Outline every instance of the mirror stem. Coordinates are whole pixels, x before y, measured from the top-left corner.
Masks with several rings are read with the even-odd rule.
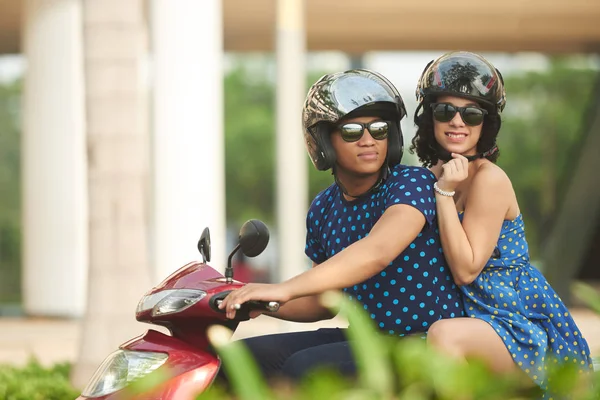
[[[230,254],[228,258],[228,264],[225,270],[225,273],[226,283],[231,284],[233,280],[233,272],[232,261],[233,257],[235,254],[240,248],[240,244],[237,244],[236,246]]]

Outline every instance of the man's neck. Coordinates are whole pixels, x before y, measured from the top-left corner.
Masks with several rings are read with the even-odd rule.
[[[363,175],[353,174],[338,167],[336,174],[338,182],[343,186],[343,195],[345,199],[350,201],[355,199],[370,190],[379,180],[381,176],[381,172],[375,173],[377,174]]]

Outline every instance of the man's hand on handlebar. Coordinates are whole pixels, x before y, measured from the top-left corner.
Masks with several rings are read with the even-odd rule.
[[[278,302],[282,305],[285,302],[290,300],[290,296],[286,291],[284,285],[280,284],[256,284],[250,283],[239,289],[233,291],[223,300],[219,306],[219,308],[226,311],[227,318],[231,319],[235,318],[236,312],[241,306],[243,304],[249,301]],[[254,312],[250,316],[255,317],[261,314]]]

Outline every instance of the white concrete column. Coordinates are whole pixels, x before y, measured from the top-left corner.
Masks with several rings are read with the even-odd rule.
[[[186,263],[200,258],[196,245],[203,229],[208,226],[211,232],[212,258],[210,265],[222,271],[226,262],[223,108],[222,43],[222,2],[218,0],[153,0],[151,15],[154,87],[153,100],[153,239],[155,279],[159,281]]]
[[[277,134],[277,213],[279,244],[279,268],[281,280],[287,279],[300,273],[306,269],[308,260],[304,253],[306,230],[305,222],[308,205],[308,186],[307,155],[303,141],[301,118],[301,111],[306,93],[305,78],[306,51],[304,22],[305,6],[304,0],[278,0],[277,5],[276,51],[277,69]]]
[[[23,303],[27,314],[51,316],[80,316],[84,311],[87,273],[87,208],[84,115],[84,101],[81,0],[26,0],[23,36],[23,47],[27,62],[24,85],[23,108],[22,168],[23,224]]]
[[[71,383],[81,390],[105,357],[112,352],[122,343],[144,332],[149,327],[135,320],[135,309],[141,297],[151,286],[149,268],[148,223],[149,137],[148,92],[144,66],[147,59],[148,39],[144,0],[86,0],[81,2],[83,6],[83,26],[86,96],[87,166],[89,213],[89,285],[87,307],[82,323],[78,356],[71,375]]]

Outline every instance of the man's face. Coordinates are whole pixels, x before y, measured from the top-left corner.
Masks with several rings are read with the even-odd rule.
[[[375,117],[358,117],[342,120],[338,126],[341,126],[354,123],[365,124],[365,128],[360,130],[363,135],[357,140],[352,142],[344,141],[341,130],[339,127],[332,132],[331,137],[331,142],[336,154],[338,166],[350,173],[362,176],[376,174],[380,171],[386,158],[387,152],[388,140],[387,135],[382,139],[377,139],[372,136],[378,137],[385,127],[385,123],[381,118]],[[371,133],[366,127],[370,125]]]

